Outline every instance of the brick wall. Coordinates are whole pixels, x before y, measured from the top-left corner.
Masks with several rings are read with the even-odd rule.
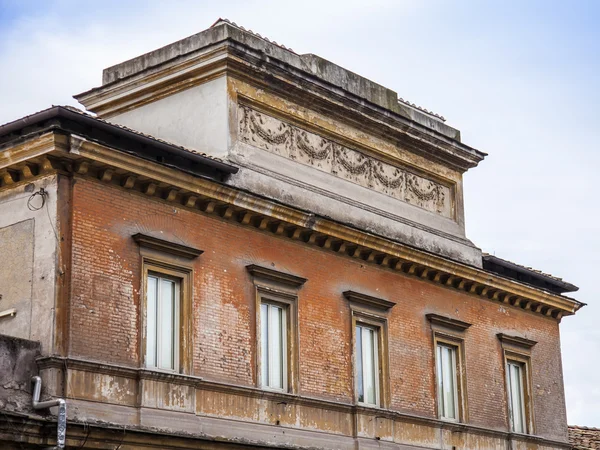
[[[299,295],[299,390],[302,395],[352,402],[350,309],[341,292],[352,290],[391,300],[397,303],[390,313],[389,336],[391,409],[435,418],[433,353],[431,328],[425,317],[428,312],[453,317],[473,324],[465,334],[469,423],[496,429],[507,429],[502,352],[496,333],[517,334],[539,342],[532,350],[532,377],[536,434],[555,439],[566,439],[566,421],[557,323],[550,319],[488,301],[351,259],[172,205],[98,182],[78,179],[73,186],[73,263],[70,355],[134,366],[139,364],[140,283],[141,261],[138,245],[130,237],[137,233],[148,234],[205,250],[195,262],[193,290],[194,335],[193,374],[209,379],[254,386],[255,324],[255,292],[244,266],[256,264],[308,278]]]

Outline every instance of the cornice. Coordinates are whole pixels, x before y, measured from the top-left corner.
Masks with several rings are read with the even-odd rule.
[[[6,148],[0,152],[0,187],[3,188],[21,183],[38,176],[53,173],[55,170],[53,163],[48,156],[50,152],[59,150],[66,151],[68,148],[68,137],[64,135],[54,132],[47,132],[35,138],[22,141],[15,145]]]
[[[195,248],[172,242],[139,233],[132,236],[132,237],[136,243],[142,247],[148,248],[156,250],[189,259],[193,259],[201,255],[204,251]]]
[[[199,447],[199,443],[190,441],[196,438],[199,442],[210,441],[210,448],[214,449],[245,448],[239,446],[239,442],[234,443],[217,438],[212,439],[204,433],[198,432],[185,432],[169,431],[148,426],[138,425],[122,425],[104,421],[90,422],[77,416],[68,419],[68,440],[77,443],[112,443],[113,447],[123,444],[123,448],[156,448],[157,440],[172,448],[184,449],[193,446]],[[5,439],[22,442],[25,437],[30,445],[49,446],[48,437],[56,428],[56,419],[51,416],[44,417],[36,414],[25,414],[8,410],[3,412],[4,420],[0,422],[0,434]],[[556,441],[533,435],[523,435],[488,429],[472,425],[464,425],[433,419],[429,419],[403,414],[397,412],[394,418],[408,422],[424,423],[428,424],[434,422],[439,428],[459,432],[468,432],[477,435],[494,437],[509,441],[537,444],[546,448],[569,450],[573,448],[568,442]],[[231,426],[236,426],[235,420],[231,420]],[[355,410],[365,413],[364,408]],[[281,431],[281,426],[276,427]],[[87,446],[92,449],[92,444]]]
[[[75,96],[89,110],[106,119],[225,75],[241,79],[287,98],[308,101],[312,106],[327,110],[339,119],[355,123],[362,129],[368,127],[378,134],[389,138],[393,134],[403,141],[404,146],[412,151],[435,159],[460,171],[476,166],[486,155],[434,129],[425,126],[386,108],[368,102],[350,93],[331,86],[317,77],[275,59],[269,58],[265,60],[263,54],[238,42],[225,40],[181,58],[170,61],[148,70]]]
[[[228,67],[227,53],[223,51],[223,44],[213,46],[197,54],[192,58],[182,60],[175,64],[165,64],[156,69],[149,72],[127,78],[126,80],[97,88],[75,96],[77,100],[99,116],[106,119],[190,88],[199,85],[223,75]]]
[[[559,320],[565,315],[574,314],[583,304],[567,297],[555,294],[473,267],[407,246],[258,196],[211,180],[198,177],[109,148],[97,143],[72,136],[71,143],[76,152],[66,150],[64,146],[58,146],[48,152],[26,160],[28,170],[18,172],[21,179],[27,181],[45,173],[60,172],[77,177],[87,177],[103,183],[134,191],[155,199],[207,214],[283,238],[292,240],[388,269],[450,289],[457,290],[471,295]],[[20,163],[0,165],[9,175],[18,169],[24,157],[13,149],[12,157]],[[12,184],[0,179],[0,189],[10,188]]]
[[[254,277],[258,279],[264,279],[286,285],[291,287],[298,288],[304,284],[307,280],[307,279],[297,276],[278,271],[253,264],[246,266],[247,271]]]
[[[517,336],[513,336],[502,333],[498,333],[497,336],[500,341],[504,344],[507,344],[527,349],[531,348],[538,342],[524,338]]]
[[[432,314],[426,314],[426,318],[433,324],[437,325],[444,328],[448,328],[457,331],[464,331],[468,329],[471,325],[471,324],[460,320],[447,317],[436,314],[430,313]]]
[[[360,293],[353,291],[346,291],[342,293],[349,302],[373,308],[379,310],[383,311],[387,311],[391,309],[396,303],[391,301]]]

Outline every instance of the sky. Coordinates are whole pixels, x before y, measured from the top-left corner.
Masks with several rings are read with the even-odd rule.
[[[0,1],[0,124],[57,104],[79,105],[71,96],[101,84],[102,69],[203,30],[220,17],[227,18],[302,53],[314,53],[398,92],[398,96],[446,116],[447,123],[461,130],[463,142],[490,154],[485,161],[465,175],[465,199],[467,236],[484,251],[561,277],[581,288],[572,296],[588,304],[576,316],[564,318],[561,324],[562,353],[569,424],[600,427],[600,288],[595,281],[600,264],[600,194],[594,191],[600,175],[600,1],[513,1],[425,0],[313,1],[128,1]]]

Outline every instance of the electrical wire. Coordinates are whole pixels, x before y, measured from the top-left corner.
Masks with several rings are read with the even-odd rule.
[[[48,201],[49,193],[41,186],[40,189],[32,194],[28,199],[27,206],[30,211],[38,211],[46,205],[46,213],[48,217],[50,225],[54,233],[57,242],[60,242],[57,231],[52,221],[49,210]],[[41,199],[41,205],[35,205],[34,202],[35,198],[39,196]]]
[[[30,211],[37,211],[41,209],[46,203],[46,197],[48,194],[42,186],[38,191],[34,192],[29,198],[27,202],[27,206]],[[35,196],[40,196],[42,200],[42,201],[41,205],[37,206],[33,205],[33,200],[37,197]]]

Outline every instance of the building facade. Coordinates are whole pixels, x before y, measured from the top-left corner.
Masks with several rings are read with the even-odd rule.
[[[447,125],[442,117],[399,99],[396,93],[317,56],[297,53],[222,19],[206,31],[103,71],[103,85],[76,96],[91,114],[68,107],[54,107],[0,127],[0,246],[11,262],[0,270],[0,348],[3,356],[0,443],[8,448],[62,447],[71,448],[214,448],[569,449],[560,350],[559,322],[583,305],[563,294],[578,289],[562,280],[481,252],[465,235],[462,176],[486,155],[462,143],[459,131]],[[66,431],[59,410],[35,402],[62,398],[66,403]]]

